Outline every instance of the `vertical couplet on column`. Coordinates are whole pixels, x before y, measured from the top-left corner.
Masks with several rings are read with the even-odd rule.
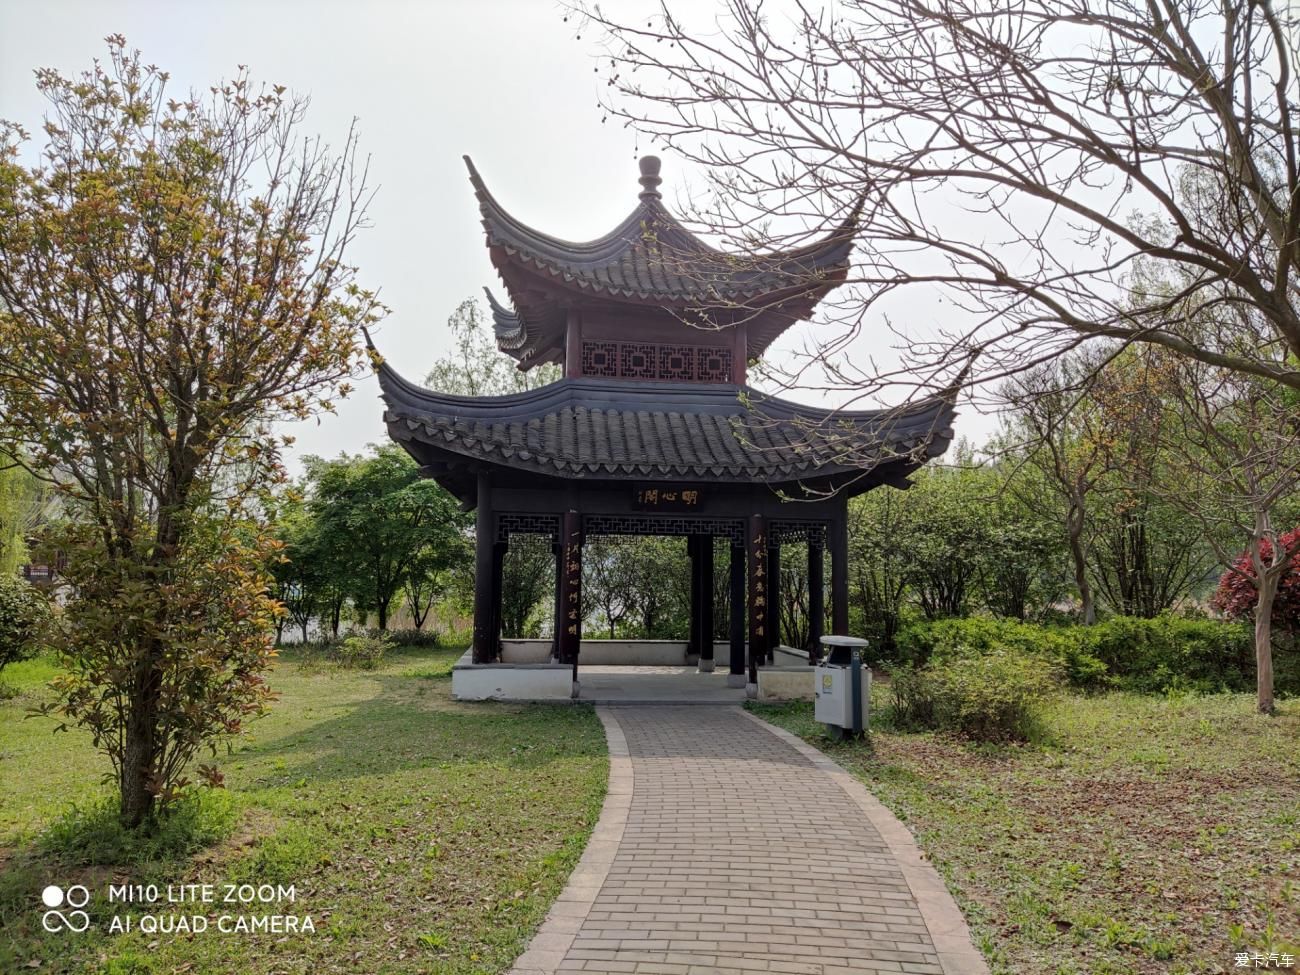
[[[749,683],[757,684],[757,668],[759,661],[766,659],[770,636],[768,629],[767,531],[764,516],[755,514],[750,517],[746,541],[748,554],[749,582],[748,593],[749,657]]]
[[[582,610],[582,540],[581,517],[576,511],[567,511],[562,518],[560,547],[562,560],[561,593],[562,618],[560,622],[560,659],[562,663],[572,663],[576,669],[581,638]]]

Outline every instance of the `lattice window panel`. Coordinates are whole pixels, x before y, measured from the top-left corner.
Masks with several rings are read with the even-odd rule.
[[[552,544],[559,544],[560,519],[558,515],[540,514],[519,514],[503,513],[497,515],[497,542],[508,542],[511,534],[527,534],[546,535],[550,537]]]
[[[623,378],[650,379],[657,379],[656,347],[650,344],[636,343],[620,343],[619,355],[620,367],[620,374]]]
[[[768,534],[770,542],[779,545],[804,542],[816,548],[825,548],[826,542],[827,525],[823,522],[811,522],[773,519],[769,524]]]
[[[732,382],[732,351],[724,348],[700,347],[696,353],[696,378],[703,382]]]
[[[582,342],[581,365],[583,375],[597,377],[617,377],[619,373],[619,342]]]
[[[695,379],[695,349],[688,346],[669,346],[665,345],[659,347],[659,365],[657,378],[669,381],[687,381]]]
[[[583,341],[581,349],[581,367],[583,376],[671,381],[733,382],[733,351],[724,347],[604,341]]]
[[[667,517],[651,515],[584,515],[583,520],[584,535],[685,535],[698,533],[727,538],[737,544],[744,544],[744,521],[727,519],[703,519],[683,517]]]

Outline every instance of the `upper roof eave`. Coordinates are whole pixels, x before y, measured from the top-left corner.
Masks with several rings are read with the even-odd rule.
[[[643,193],[637,207],[609,233],[588,242],[572,242],[538,231],[514,217],[493,197],[469,156],[464,157],[480,207],[483,225],[494,260],[509,289],[508,265],[515,264],[538,269],[559,287],[581,294],[596,294],[618,300],[666,302],[709,307],[762,298],[778,298],[786,293],[819,297],[842,281],[848,268],[861,203],[854,206],[847,218],[822,239],[784,252],[748,256],[723,253],[696,237],[663,207],[656,193]],[[634,260],[638,251],[654,250],[656,260]]]

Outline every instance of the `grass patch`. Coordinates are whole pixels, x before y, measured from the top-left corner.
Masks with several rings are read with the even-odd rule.
[[[1027,973],[1131,975],[1208,973],[1233,970],[1236,951],[1300,952],[1300,707],[1284,701],[1276,718],[1256,714],[1252,695],[1161,697],[1113,694],[1096,697],[1064,696],[1047,708],[1036,744],[978,745],[931,733],[902,734],[888,725],[887,688],[876,687],[869,742],[836,744],[825,738],[809,704],[751,705],[756,714],[805,738],[854,773],[911,829],[957,898],[995,975]]]
[[[20,694],[0,708],[0,970],[131,975],[178,972],[227,973],[496,973],[508,968],[561,890],[599,813],[607,775],[603,732],[591,708],[567,706],[462,705],[450,700],[450,670],[462,650],[398,645],[372,671],[347,670],[285,653],[270,679],[283,698],[221,762],[229,788],[194,801],[143,839],[122,838],[100,784],[106,767],[80,732],[52,736],[53,719],[23,719],[26,708],[42,699],[53,665],[32,660],[5,670]],[[186,915],[288,913],[312,917],[316,934],[109,934],[102,929],[113,914],[135,914],[105,900],[108,883],[205,884],[294,884],[295,902],[274,908],[180,904],[155,906],[151,913]],[[41,889],[49,883],[84,883],[97,894],[88,909],[95,924],[85,935],[41,930]]]
[[[226,838],[233,831],[237,815],[236,802],[229,791],[193,791],[170,806],[140,830],[126,830],[120,823],[116,797],[105,796],[87,805],[71,805],[38,835],[37,848],[48,859],[70,866],[112,865],[139,866],[187,857]]]

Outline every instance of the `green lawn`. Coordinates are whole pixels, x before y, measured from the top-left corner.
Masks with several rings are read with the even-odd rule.
[[[1286,701],[1273,719],[1254,713],[1252,696],[1242,695],[1171,699],[1114,694],[1100,697],[1066,696],[1050,710],[1041,744],[998,747],[973,745],[931,734],[899,734],[873,718],[870,744],[831,744],[812,719],[811,705],[755,706],[755,713],[804,737],[862,778],[882,801],[909,826],[948,881],[995,973],[1032,975],[1225,972],[1234,970],[1236,951],[1300,952],[1300,702]],[[876,713],[887,718],[884,687],[875,694]]]
[[[22,717],[40,695],[53,667],[39,659],[6,669],[4,679],[24,692],[0,707],[0,972],[208,973],[493,973],[505,970],[525,944],[576,863],[603,801],[607,767],[603,733],[591,708],[456,704],[449,699],[451,665],[460,651],[398,652],[375,672],[341,671],[331,664],[305,668],[291,659],[278,662],[270,682],[283,697],[220,764],[227,775],[226,801],[206,804],[211,810],[233,807],[233,821],[224,840],[193,855],[119,868],[79,866],[42,851],[50,845],[49,827],[74,803],[86,806],[102,797],[105,766],[81,732],[53,735],[54,720]],[[175,884],[208,881],[295,884],[296,902],[278,909],[174,906],[154,913],[288,913],[312,916],[315,934],[107,934],[95,927],[81,935],[42,931],[40,893],[47,883],[86,883],[97,895],[90,911],[98,924],[120,910],[105,901],[108,882]]]

